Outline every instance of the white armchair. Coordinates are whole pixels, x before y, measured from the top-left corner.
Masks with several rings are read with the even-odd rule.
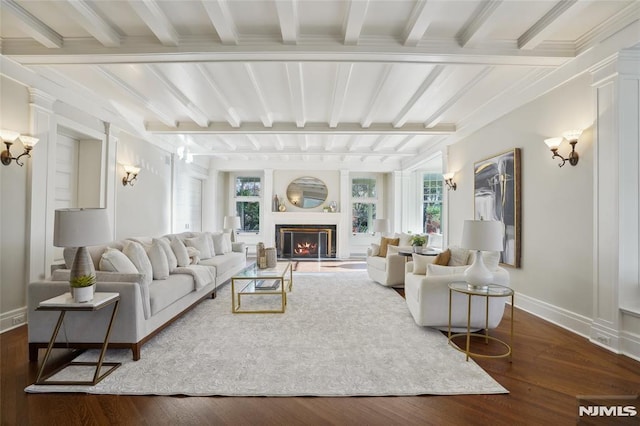
[[[385,257],[380,257],[374,252],[374,248],[368,248],[366,260],[368,274],[371,279],[382,285],[390,287],[400,287],[404,286],[406,257],[398,254],[390,249]]]
[[[468,266],[446,266],[432,265],[427,267],[425,272],[421,271],[423,265],[417,265],[413,262],[408,262],[405,269],[404,289],[407,306],[416,323],[421,326],[428,326],[447,331],[449,316],[449,294],[448,283],[455,281],[464,281],[464,272]],[[451,319],[452,331],[459,332],[467,329],[467,295],[453,292]],[[472,296],[471,305],[471,328],[476,330],[485,328],[486,298]],[[489,298],[488,327],[491,329],[497,327],[503,316],[507,298]],[[503,267],[494,267],[494,283],[509,286],[509,274]],[[420,257],[418,261],[432,264],[435,257]],[[415,273],[414,268],[418,269],[420,273]]]

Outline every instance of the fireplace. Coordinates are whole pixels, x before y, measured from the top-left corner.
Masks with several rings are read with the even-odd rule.
[[[278,257],[282,258],[299,259],[311,259],[336,258],[336,225],[292,225],[282,224],[276,226],[276,246]]]

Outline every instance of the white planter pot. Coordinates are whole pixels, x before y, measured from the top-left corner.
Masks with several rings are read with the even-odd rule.
[[[94,285],[86,287],[80,287],[72,288],[72,292],[73,298],[75,303],[81,303],[88,302],[93,300],[94,292]]]

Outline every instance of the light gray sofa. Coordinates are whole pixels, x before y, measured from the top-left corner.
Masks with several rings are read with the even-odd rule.
[[[151,244],[153,238],[131,238],[88,248],[96,269],[96,292],[116,292],[120,294],[120,303],[110,338],[109,348],[127,348],[132,350],[134,360],[140,359],[142,346],[158,332],[200,301],[208,297],[215,297],[216,289],[246,266],[246,256],[244,243],[229,243],[233,251],[218,254],[206,259],[200,259],[198,253],[191,250],[191,260],[198,263],[175,267],[165,279],[148,279],[144,273],[129,273],[100,271],[100,262],[108,247],[121,251],[131,241],[144,245]],[[31,361],[37,361],[38,349],[47,347],[60,312],[36,311],[39,302],[59,295],[69,291],[69,270],[74,254],[74,249],[65,249],[65,265],[60,269],[55,269],[49,279],[30,283],[28,287],[28,327],[29,357]],[[59,335],[54,347],[88,348],[100,347],[111,315],[111,308],[93,312],[68,312],[65,317],[63,331]],[[182,241],[211,233],[184,233],[162,236],[168,242],[176,238]]]

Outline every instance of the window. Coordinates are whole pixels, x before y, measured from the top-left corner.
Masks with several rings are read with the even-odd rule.
[[[352,233],[368,233],[373,231],[373,221],[376,217],[376,211],[378,199],[376,186],[377,182],[375,178],[354,178],[352,181]]]
[[[441,222],[442,202],[443,182],[442,175],[435,173],[425,173],[423,176],[423,232],[430,233],[441,233]]]
[[[245,232],[260,232],[261,178],[252,176],[248,177],[244,176],[238,176],[235,180],[236,213],[240,218],[241,226],[241,230]]]

